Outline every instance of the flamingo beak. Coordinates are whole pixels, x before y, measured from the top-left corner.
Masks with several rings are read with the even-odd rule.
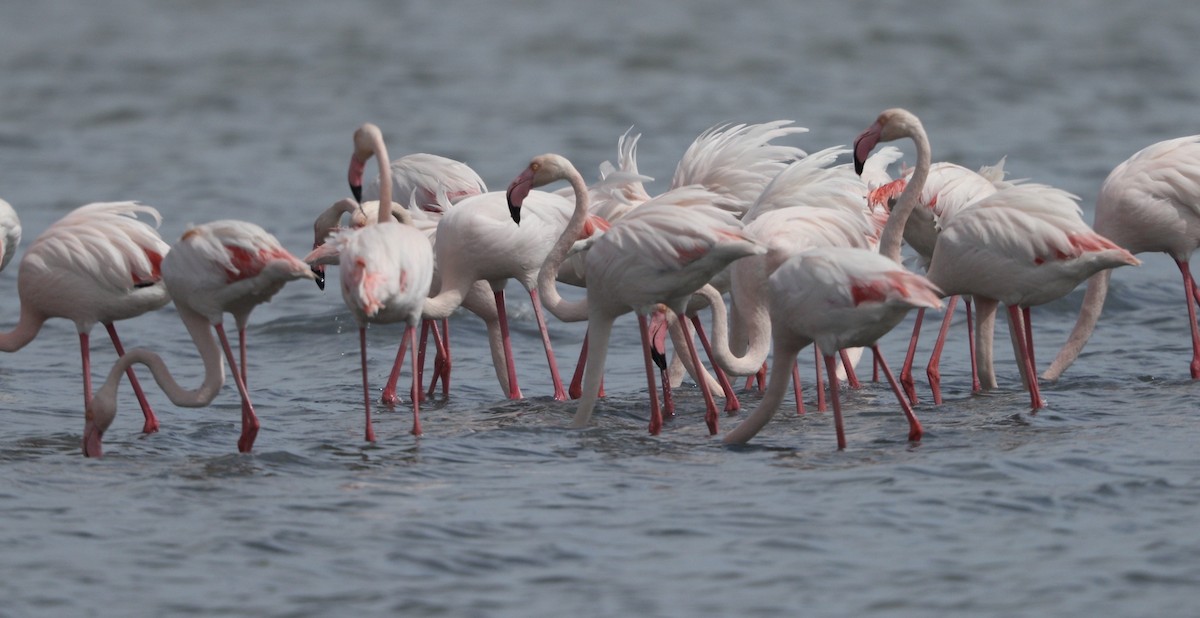
[[[351,158],[348,173],[348,183],[355,199],[360,205],[362,202],[362,187],[364,170],[367,158],[360,158],[357,152]]]
[[[323,264],[311,265],[311,270],[314,276],[313,277],[314,281],[320,290],[325,290],[325,267]]]
[[[853,154],[856,174],[861,175],[867,158],[880,139],[882,130],[882,127],[877,121],[857,137],[854,143]]]
[[[520,211],[522,204],[532,189],[533,177],[534,173],[532,169],[527,169],[515,179],[511,183],[506,193],[506,198],[512,219],[519,225],[520,223]]]
[[[87,457],[103,457],[102,440],[103,432],[97,427],[93,421],[89,419],[85,423],[82,447],[83,454]]]

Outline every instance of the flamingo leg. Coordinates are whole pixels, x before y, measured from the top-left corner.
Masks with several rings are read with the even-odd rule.
[[[904,362],[901,369],[899,380],[912,405],[916,405],[918,401],[915,389],[915,383],[912,374],[912,367],[914,363],[916,350],[925,311],[925,308],[919,308],[916,313],[914,325]]]
[[[260,427],[259,421],[253,410],[248,391],[228,340],[223,324],[217,323],[214,327],[218,335],[228,361],[231,367],[231,371],[242,400],[242,433],[238,442],[239,452],[250,452]]]
[[[1031,400],[1031,408],[1034,412],[1044,406],[1040,394],[1036,377],[1035,369],[1032,365],[1030,353],[1028,347],[1026,334],[1027,328],[1022,317],[1021,309],[1017,306],[1008,306],[1008,310],[1010,321],[1010,328],[1013,340],[1016,345],[1019,366],[1022,370],[1022,377],[1029,391]]]
[[[508,392],[510,399],[522,399],[523,397],[519,387],[511,344],[503,289],[494,292],[506,363],[506,369],[509,381]]]
[[[839,351],[839,356],[844,369],[848,386],[853,389],[858,389],[862,387],[857,377],[851,360],[847,351],[843,349]]]
[[[879,351],[877,344],[873,344],[872,348],[879,361],[884,374],[897,398],[903,412],[909,424],[909,428],[908,441],[919,441],[923,434],[922,428],[912,408],[901,389],[901,388]]]
[[[1193,379],[1200,379],[1200,326],[1197,322],[1197,303],[1200,303],[1200,293],[1190,272],[1190,267],[1188,263],[1183,261],[1176,261],[1184,279],[1185,293],[1193,346],[1193,356],[1190,366],[1190,374]]]
[[[239,323],[238,330],[239,358],[239,368],[243,384],[248,388],[247,357],[247,348],[245,326]]]
[[[435,323],[437,322],[433,320],[421,320],[421,332],[419,340],[417,378],[418,383],[423,384],[423,380],[424,374],[429,332]],[[431,387],[437,381],[436,369],[435,374],[431,381]],[[426,396],[422,388],[422,400]],[[428,396],[432,396],[431,392]]]
[[[707,380],[701,378],[697,380],[704,398],[706,407],[706,421],[711,435],[718,434],[718,414],[714,400],[708,386]],[[701,366],[697,352],[683,315],[677,312],[678,323],[686,341],[689,355],[694,367],[700,368]]]
[[[846,449],[846,444],[839,392],[835,357],[831,355],[825,355],[824,359],[830,385],[830,397],[832,405],[834,418],[838,449],[840,451]]]
[[[715,361],[711,344],[703,328],[702,323],[698,316],[694,315],[689,317],[698,337],[714,370],[717,379],[724,393],[726,400],[725,411],[732,415],[740,408],[740,403],[734,391],[727,374]]]
[[[126,369],[126,374],[144,415],[144,422],[143,433],[153,433],[159,431],[159,423],[147,399],[132,366]],[[124,356],[125,351],[118,336],[114,325],[110,322],[103,323],[119,356]]]
[[[554,387],[554,400],[565,401],[567,396],[562,383],[555,356],[553,352],[541,302],[536,288],[529,290],[535,316],[541,335]]]
[[[79,337],[82,369],[83,385],[83,392],[85,407],[85,412],[92,397],[92,386],[90,366],[90,355],[89,338],[88,333],[80,332]],[[102,451],[98,442],[89,448],[87,431],[85,429],[82,451],[85,456],[94,457],[102,457]]]
[[[386,405],[391,406],[396,405],[401,401],[396,391],[403,363],[407,349],[407,331],[402,338],[394,361],[381,397],[381,402]]]
[[[647,317],[638,313],[639,328],[643,345],[644,358],[651,408],[649,431],[650,435],[658,435],[661,431],[663,424],[663,416],[658,400],[654,374],[654,362],[652,358],[652,348]]]
[[[815,379],[817,396],[817,406],[818,412],[823,412],[827,411],[826,398],[821,368],[821,353],[818,346],[814,345],[814,353],[816,364],[816,375]]]
[[[371,419],[371,400],[368,373],[366,327],[361,325],[359,329],[360,341],[360,357],[365,411],[366,427],[365,440],[369,442],[375,442],[375,436]]]
[[[405,337],[412,349],[412,404],[413,422],[411,432],[413,436],[420,436],[422,433],[419,416],[419,405],[422,391],[418,368],[418,351],[415,325],[407,324],[405,332]]]
[[[450,358],[448,331],[448,321],[443,319],[443,328],[441,334],[436,321],[431,322],[431,329],[436,350],[435,359],[434,376],[431,380],[430,386],[425,398],[432,398],[438,375],[442,377],[443,391],[443,397],[448,397],[449,390]]]
[[[970,297],[964,296],[963,301],[966,314],[966,318],[968,334],[968,343],[970,360],[972,377],[972,392],[976,393],[981,391],[981,385],[976,357],[975,330],[973,319],[972,301]]]
[[[798,416],[804,414],[805,412],[802,394],[801,381],[798,363],[793,362],[792,367],[792,375],[793,387],[795,395],[796,405],[796,412]]]
[[[873,382],[879,382],[879,365],[878,358],[873,355],[873,362],[872,360],[873,367],[873,371],[872,378]]]
[[[568,393],[571,399],[577,399],[581,396],[582,380],[584,371],[586,364],[588,341],[587,333],[586,332],[581,346],[579,358],[568,390]]]
[[[955,295],[949,298],[942,322],[926,371],[935,405],[941,405],[943,401],[940,385],[941,378],[940,369],[940,360],[959,296]],[[914,399],[910,397],[910,402],[916,403]],[[903,376],[900,381],[903,385]]]

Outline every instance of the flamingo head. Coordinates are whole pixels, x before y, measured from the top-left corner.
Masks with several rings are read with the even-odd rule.
[[[348,183],[356,201],[362,203],[362,189],[364,168],[369,159],[376,155],[378,150],[378,144],[382,143],[382,133],[378,126],[368,122],[360,126],[355,132],[353,138],[354,147],[348,171]]]
[[[506,194],[510,213],[514,221],[520,223],[520,209],[524,201],[532,189],[569,177],[574,168],[564,157],[556,154],[544,154],[533,158],[527,167],[511,182]]]
[[[82,450],[85,457],[103,457],[102,441],[103,435],[114,419],[116,412],[116,385],[107,383],[98,390],[85,407],[85,426],[83,435]]]
[[[866,160],[875,146],[880,142],[891,141],[912,135],[920,126],[920,121],[913,113],[901,108],[891,108],[881,113],[875,122],[858,136],[854,143],[853,153],[856,173],[861,174]]]

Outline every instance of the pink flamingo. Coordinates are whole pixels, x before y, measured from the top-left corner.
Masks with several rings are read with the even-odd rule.
[[[246,387],[245,326],[254,307],[271,299],[287,281],[314,276],[309,267],[284,249],[274,237],[255,224],[233,220],[221,220],[189,227],[162,261],[162,280],[203,361],[205,374],[201,386],[194,390],[186,390],[174,379],[161,357],[146,348],[133,349],[114,364],[105,382],[88,404],[83,443],[84,455],[98,457],[102,455],[102,437],[115,418],[117,390],[120,375],[137,362],[150,368],[156,382],[174,405],[185,407],[204,407],[211,403],[224,383],[223,350],[242,401],[242,429],[238,442],[239,452],[250,452],[260,426]],[[223,315],[227,312],[234,316],[239,332],[240,359],[235,358],[224,328]],[[219,338],[220,345],[213,339],[213,330]]]
[[[393,207],[391,182],[386,145],[377,126],[367,123],[355,131],[350,184],[355,187],[355,179],[361,179],[362,169],[354,166],[375,157],[379,165],[379,200],[375,202],[377,210],[377,224],[357,227],[335,233],[305,258],[308,263],[339,263],[343,299],[359,323],[361,363],[366,425],[365,440],[375,442],[375,436],[371,419],[366,333],[367,323],[406,322],[405,332],[396,359],[395,368],[399,367],[407,346],[412,349],[412,373],[413,435],[422,435],[419,419],[420,377],[415,329],[421,318],[422,308],[432,286],[434,266],[433,249],[426,234],[413,225],[413,218],[407,209]],[[399,372],[394,369],[389,383],[394,393],[394,381]]]
[[[156,209],[132,202],[91,203],[78,208],[56,222],[33,241],[20,262],[17,283],[21,306],[20,319],[12,331],[0,334],[0,351],[15,352],[33,340],[46,320],[55,317],[67,318],[75,323],[80,343],[85,406],[92,396],[89,336],[92,327],[98,322],[104,325],[119,356],[125,353],[113,322],[131,318],[164,306],[170,299],[163,284],[159,265],[169,248],[153,226],[136,218],[140,214],[148,215],[158,225],[162,219]],[[157,432],[159,424],[133,371],[129,370],[127,374],[143,412],[145,433]],[[7,248],[4,262],[12,258]]]
[[[1132,253],[1164,252],[1174,260],[1182,275],[1193,349],[1190,371],[1192,379],[1200,379],[1200,328],[1197,324],[1196,303],[1200,301],[1200,294],[1189,266],[1190,256],[1200,244],[1200,170],[1200,134],[1161,141],[1144,148],[1114,168],[1102,185],[1096,205],[1094,230]],[[1048,380],[1057,380],[1077,357],[1089,339],[1099,318],[1108,289],[1111,271],[1105,270],[1090,277],[1078,320],[1067,341],[1043,377]]]
[[[14,257],[21,238],[22,229],[17,214],[8,202],[0,199],[0,272],[4,269]]]
[[[725,443],[744,443],[756,435],[775,414],[783,397],[797,352],[814,342],[825,355],[839,450],[846,447],[837,383],[835,353],[847,347],[870,346],[879,360],[909,423],[909,440],[919,440],[923,429],[878,350],[876,340],[894,328],[914,307],[940,308],[939,289],[927,279],[904,269],[900,264],[902,232],[910,214],[915,208],[930,167],[930,144],[919,119],[904,109],[889,109],[855,140],[854,151],[856,171],[861,171],[864,160],[877,143],[908,137],[916,144],[917,165],[880,236],[878,253],[858,248],[833,247],[809,249],[789,258],[767,279],[774,351],[766,392],[756,409],[723,438]]]
[[[917,252],[922,269],[928,269],[938,235],[938,226],[945,223],[962,209],[1012,183],[1004,181],[1003,159],[994,166],[986,166],[977,172],[953,163],[941,162],[931,164],[929,176],[921,193],[919,205],[913,212],[905,226],[904,239]],[[940,385],[940,357],[959,296],[955,295],[950,298],[926,372],[935,404],[943,403]],[[924,318],[924,309],[918,309],[908,350],[900,374],[900,381],[913,406],[918,402],[912,371],[918,339]],[[902,190],[908,180],[906,176],[876,189],[871,196],[872,202],[883,206],[887,200]],[[970,337],[973,391],[980,391],[978,371],[975,365],[974,342]],[[972,310],[970,297],[963,297],[967,315],[968,332],[972,331]]]
[[[1029,391],[1033,410],[1045,406],[1038,387],[1029,309],[1066,295],[1085,279],[1101,271],[1120,266],[1140,264],[1132,254],[1090,228],[1083,220],[1075,196],[1056,188],[1032,183],[1009,187],[980,200],[942,224],[927,276],[948,294],[973,294],[977,305],[976,350],[982,388],[996,388],[992,370],[990,325],[999,301],[1008,307],[1011,335],[1023,382]]]
[[[651,402],[651,434],[661,431],[662,419],[655,388],[646,317],[660,302],[681,316],[691,295],[734,259],[764,252],[764,248],[745,237],[735,217],[711,204],[716,195],[694,186],[670,191],[644,204],[621,219],[591,245],[586,261],[587,297],[580,302],[563,302],[554,285],[559,266],[582,232],[588,217],[588,191],[582,178],[569,161],[557,154],[536,156],[529,165],[509,186],[508,199],[514,220],[519,218],[532,188],[566,179],[575,191],[575,206],[572,217],[544,261],[537,284],[546,308],[562,321],[588,321],[588,351],[582,396],[572,425],[578,428],[588,425],[600,386],[613,320],[632,310],[639,316]],[[717,432],[717,411],[705,381],[699,381],[706,403],[706,418],[711,432]],[[689,353],[694,364],[699,365],[694,346],[688,336]]]

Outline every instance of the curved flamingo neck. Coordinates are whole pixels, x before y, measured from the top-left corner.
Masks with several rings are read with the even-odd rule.
[[[1067,340],[1050,366],[1041,376],[1047,380],[1057,380],[1076,359],[1090,338],[1100,316],[1108,290],[1112,269],[1106,269],[1090,277],[1077,321]]]
[[[879,253],[898,263],[901,261],[901,249],[904,228],[908,218],[919,202],[920,195],[928,176],[931,165],[931,149],[927,135],[919,122],[912,122],[905,134],[915,143],[917,162],[912,175],[898,199],[880,236]]]
[[[318,247],[325,242],[334,229],[338,227],[343,215],[352,213],[360,207],[357,202],[349,198],[345,198],[333,204],[319,215],[314,222],[314,248]]]
[[[447,318],[462,304],[472,282],[468,281],[460,282],[452,281],[448,274],[443,271],[440,291],[436,296],[427,298],[422,307],[422,320]]]
[[[729,340],[727,311],[721,294],[712,286],[707,284],[696,293],[708,300],[712,309],[712,345],[716,361],[726,372],[741,376],[753,374],[760,370],[770,351],[770,343],[768,333],[770,329],[769,324],[755,324],[756,328],[748,329],[753,334],[744,355],[739,357],[730,351]],[[752,307],[747,313],[756,318],[764,314]]]
[[[379,203],[378,222],[383,223],[392,219],[392,190],[393,184],[392,180],[389,155],[381,132],[374,128],[370,133],[373,149],[372,153],[377,161],[379,182]],[[410,218],[406,223],[412,223]]]
[[[573,213],[564,230],[547,255],[540,270],[538,278],[538,290],[543,306],[559,319],[568,322],[588,320],[588,303],[586,297],[580,301],[568,302],[563,300],[556,287],[556,282],[559,270],[574,242],[579,238],[587,219],[590,203],[589,193],[585,182],[574,166],[568,163],[561,178],[569,183],[575,195],[575,207]]]
[[[221,351],[211,330],[209,320],[192,309],[177,305],[179,315],[190,335],[204,364],[204,378],[202,384],[193,391],[179,385],[160,356],[147,348],[136,348],[121,356],[113,366],[101,388],[96,392],[88,406],[89,421],[94,423],[102,432],[110,425],[116,413],[116,401],[118,385],[127,369],[135,363],[143,364],[150,370],[156,382],[171,402],[179,407],[203,407],[209,405],[219,392],[224,382],[224,363]]]
[[[7,352],[16,352],[30,343],[37,335],[45,321],[46,317],[22,304],[19,321],[10,332],[0,333],[0,351]]]

